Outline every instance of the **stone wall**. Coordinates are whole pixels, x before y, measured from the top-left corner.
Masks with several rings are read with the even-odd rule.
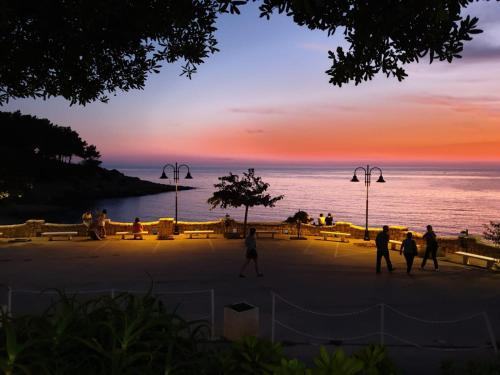
[[[106,224],[106,233],[113,236],[116,232],[131,231],[133,223],[126,223],[122,222],[108,221]],[[150,234],[157,234],[159,229],[159,221],[153,221],[151,222],[140,222],[143,226],[144,231],[146,231]]]
[[[0,225],[0,232],[4,238],[39,237],[43,232],[60,231],[77,231],[79,236],[85,236],[87,229],[83,224],[61,224],[47,223],[43,220],[29,220],[24,223],[11,225]],[[459,251],[466,251],[500,259],[500,248],[485,242],[480,238],[471,236],[463,239],[456,237],[438,237],[439,251],[440,256]],[[189,230],[213,230],[216,234],[230,233],[234,231],[238,233],[243,233],[243,223],[234,221],[226,225],[224,219],[204,222],[190,222],[182,221],[178,222],[179,233]],[[351,234],[351,239],[363,239],[365,228],[348,222],[337,222],[331,226],[317,226],[309,224],[301,224],[301,236],[319,236],[321,231],[337,231]],[[162,218],[157,221],[143,222],[144,230],[151,234],[157,234],[159,239],[171,239],[174,228],[174,222],[172,218]],[[297,236],[297,225],[283,222],[248,222],[247,228],[254,227],[258,230],[273,230],[288,236]],[[109,221],[106,225],[106,230],[109,236],[121,231],[131,231],[132,223],[128,223]],[[389,234],[391,239],[401,241],[405,238],[409,227],[401,226],[389,226]],[[421,256],[425,250],[425,242],[422,238],[423,234],[418,232],[412,232],[419,248]],[[382,228],[369,228],[370,238],[373,241]]]

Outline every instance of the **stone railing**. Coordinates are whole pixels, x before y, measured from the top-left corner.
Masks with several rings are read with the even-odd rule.
[[[86,236],[87,228],[82,224],[63,224],[47,223],[43,220],[29,220],[24,223],[11,225],[0,225],[0,232],[4,238],[15,238],[38,237],[44,232],[59,231],[77,231],[79,236]],[[500,259],[500,247],[496,247],[483,241],[477,237],[460,238],[451,236],[438,237],[439,252],[441,256],[458,251],[467,251]],[[196,222],[178,221],[179,233],[189,230],[212,230],[218,234],[235,232],[243,234],[243,222],[231,221],[226,225],[224,219],[214,221]],[[319,226],[308,224],[301,224],[301,236],[319,236],[322,230],[350,233],[352,239],[364,239],[365,228],[348,222],[337,222],[331,226]],[[142,222],[145,231],[151,234],[158,235],[159,239],[171,239],[174,231],[174,220],[170,218],[162,218],[157,221],[147,222]],[[297,236],[297,227],[296,223],[274,222],[248,222],[247,228],[254,227],[258,230],[273,230],[288,236]],[[106,230],[109,236],[121,231],[131,231],[132,223],[110,221],[106,222]],[[389,226],[389,234],[391,239],[401,241],[405,238],[409,227],[401,226]],[[413,233],[421,254],[425,249],[425,242],[422,238],[423,234],[418,232]],[[382,228],[369,228],[370,237],[373,241]]]

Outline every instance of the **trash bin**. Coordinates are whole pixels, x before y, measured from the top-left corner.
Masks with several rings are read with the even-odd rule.
[[[229,340],[237,340],[245,336],[259,336],[259,308],[245,302],[240,302],[234,304],[228,305],[224,307],[224,328],[223,336]]]

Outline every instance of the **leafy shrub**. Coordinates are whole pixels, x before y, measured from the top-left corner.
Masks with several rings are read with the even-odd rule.
[[[304,211],[298,210],[293,216],[289,217],[284,221],[287,223],[293,223],[293,224],[297,223],[298,220],[302,223],[306,224],[310,221],[308,213]]]
[[[229,350],[224,351],[219,354],[219,361],[221,373],[225,375],[233,374],[250,375],[269,375],[274,374],[279,365],[280,367],[281,361],[285,359],[281,345],[273,343],[271,341],[250,336],[243,339],[232,344]]]
[[[7,375],[22,374],[88,374],[103,375],[196,373],[202,352],[199,347],[208,336],[208,327],[197,322],[187,322],[175,314],[167,311],[159,300],[149,294],[141,296],[129,294],[122,294],[114,298],[106,297],[98,298],[85,303],[78,302],[75,297],[61,294],[59,300],[40,316],[26,316],[11,318],[4,314],[1,318],[2,328],[0,332],[0,370]]]
[[[500,245],[500,222],[496,222],[490,221],[490,223],[486,225],[484,225],[485,229],[483,233],[484,238],[491,241],[496,245]]]
[[[247,337],[231,344],[223,350],[216,351],[208,341],[209,333],[208,326],[200,321],[186,321],[174,313],[166,310],[161,301],[148,293],[142,296],[124,293],[112,298],[107,296],[80,303],[77,298],[60,293],[59,300],[39,316],[29,315],[13,318],[0,311],[0,373],[8,375],[27,374],[42,375],[137,375],[351,375],[389,375],[397,373],[384,347],[372,345],[352,355],[347,355],[340,349],[331,353],[321,347],[319,356],[314,359],[314,366],[310,368],[300,360],[285,358],[281,345],[257,337]]]
[[[379,345],[371,344],[358,352],[354,354],[354,357],[362,361],[364,365],[363,369],[361,373],[364,375],[394,375],[398,373],[398,371],[395,365],[388,355],[386,347]]]

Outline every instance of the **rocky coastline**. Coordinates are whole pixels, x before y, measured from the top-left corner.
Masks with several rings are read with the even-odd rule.
[[[149,195],[175,191],[175,186],[142,180],[136,177],[127,176],[115,169],[110,170],[99,167],[90,167],[79,165],[61,165],[55,170],[41,170],[34,180],[32,188],[21,196],[0,200],[0,223],[21,222],[30,218],[41,217],[50,219],[54,217],[61,217],[61,212],[68,212],[67,219],[75,215],[72,210],[79,212],[98,200],[109,198],[119,198]],[[186,186],[179,186],[178,190],[189,190],[194,188]]]

